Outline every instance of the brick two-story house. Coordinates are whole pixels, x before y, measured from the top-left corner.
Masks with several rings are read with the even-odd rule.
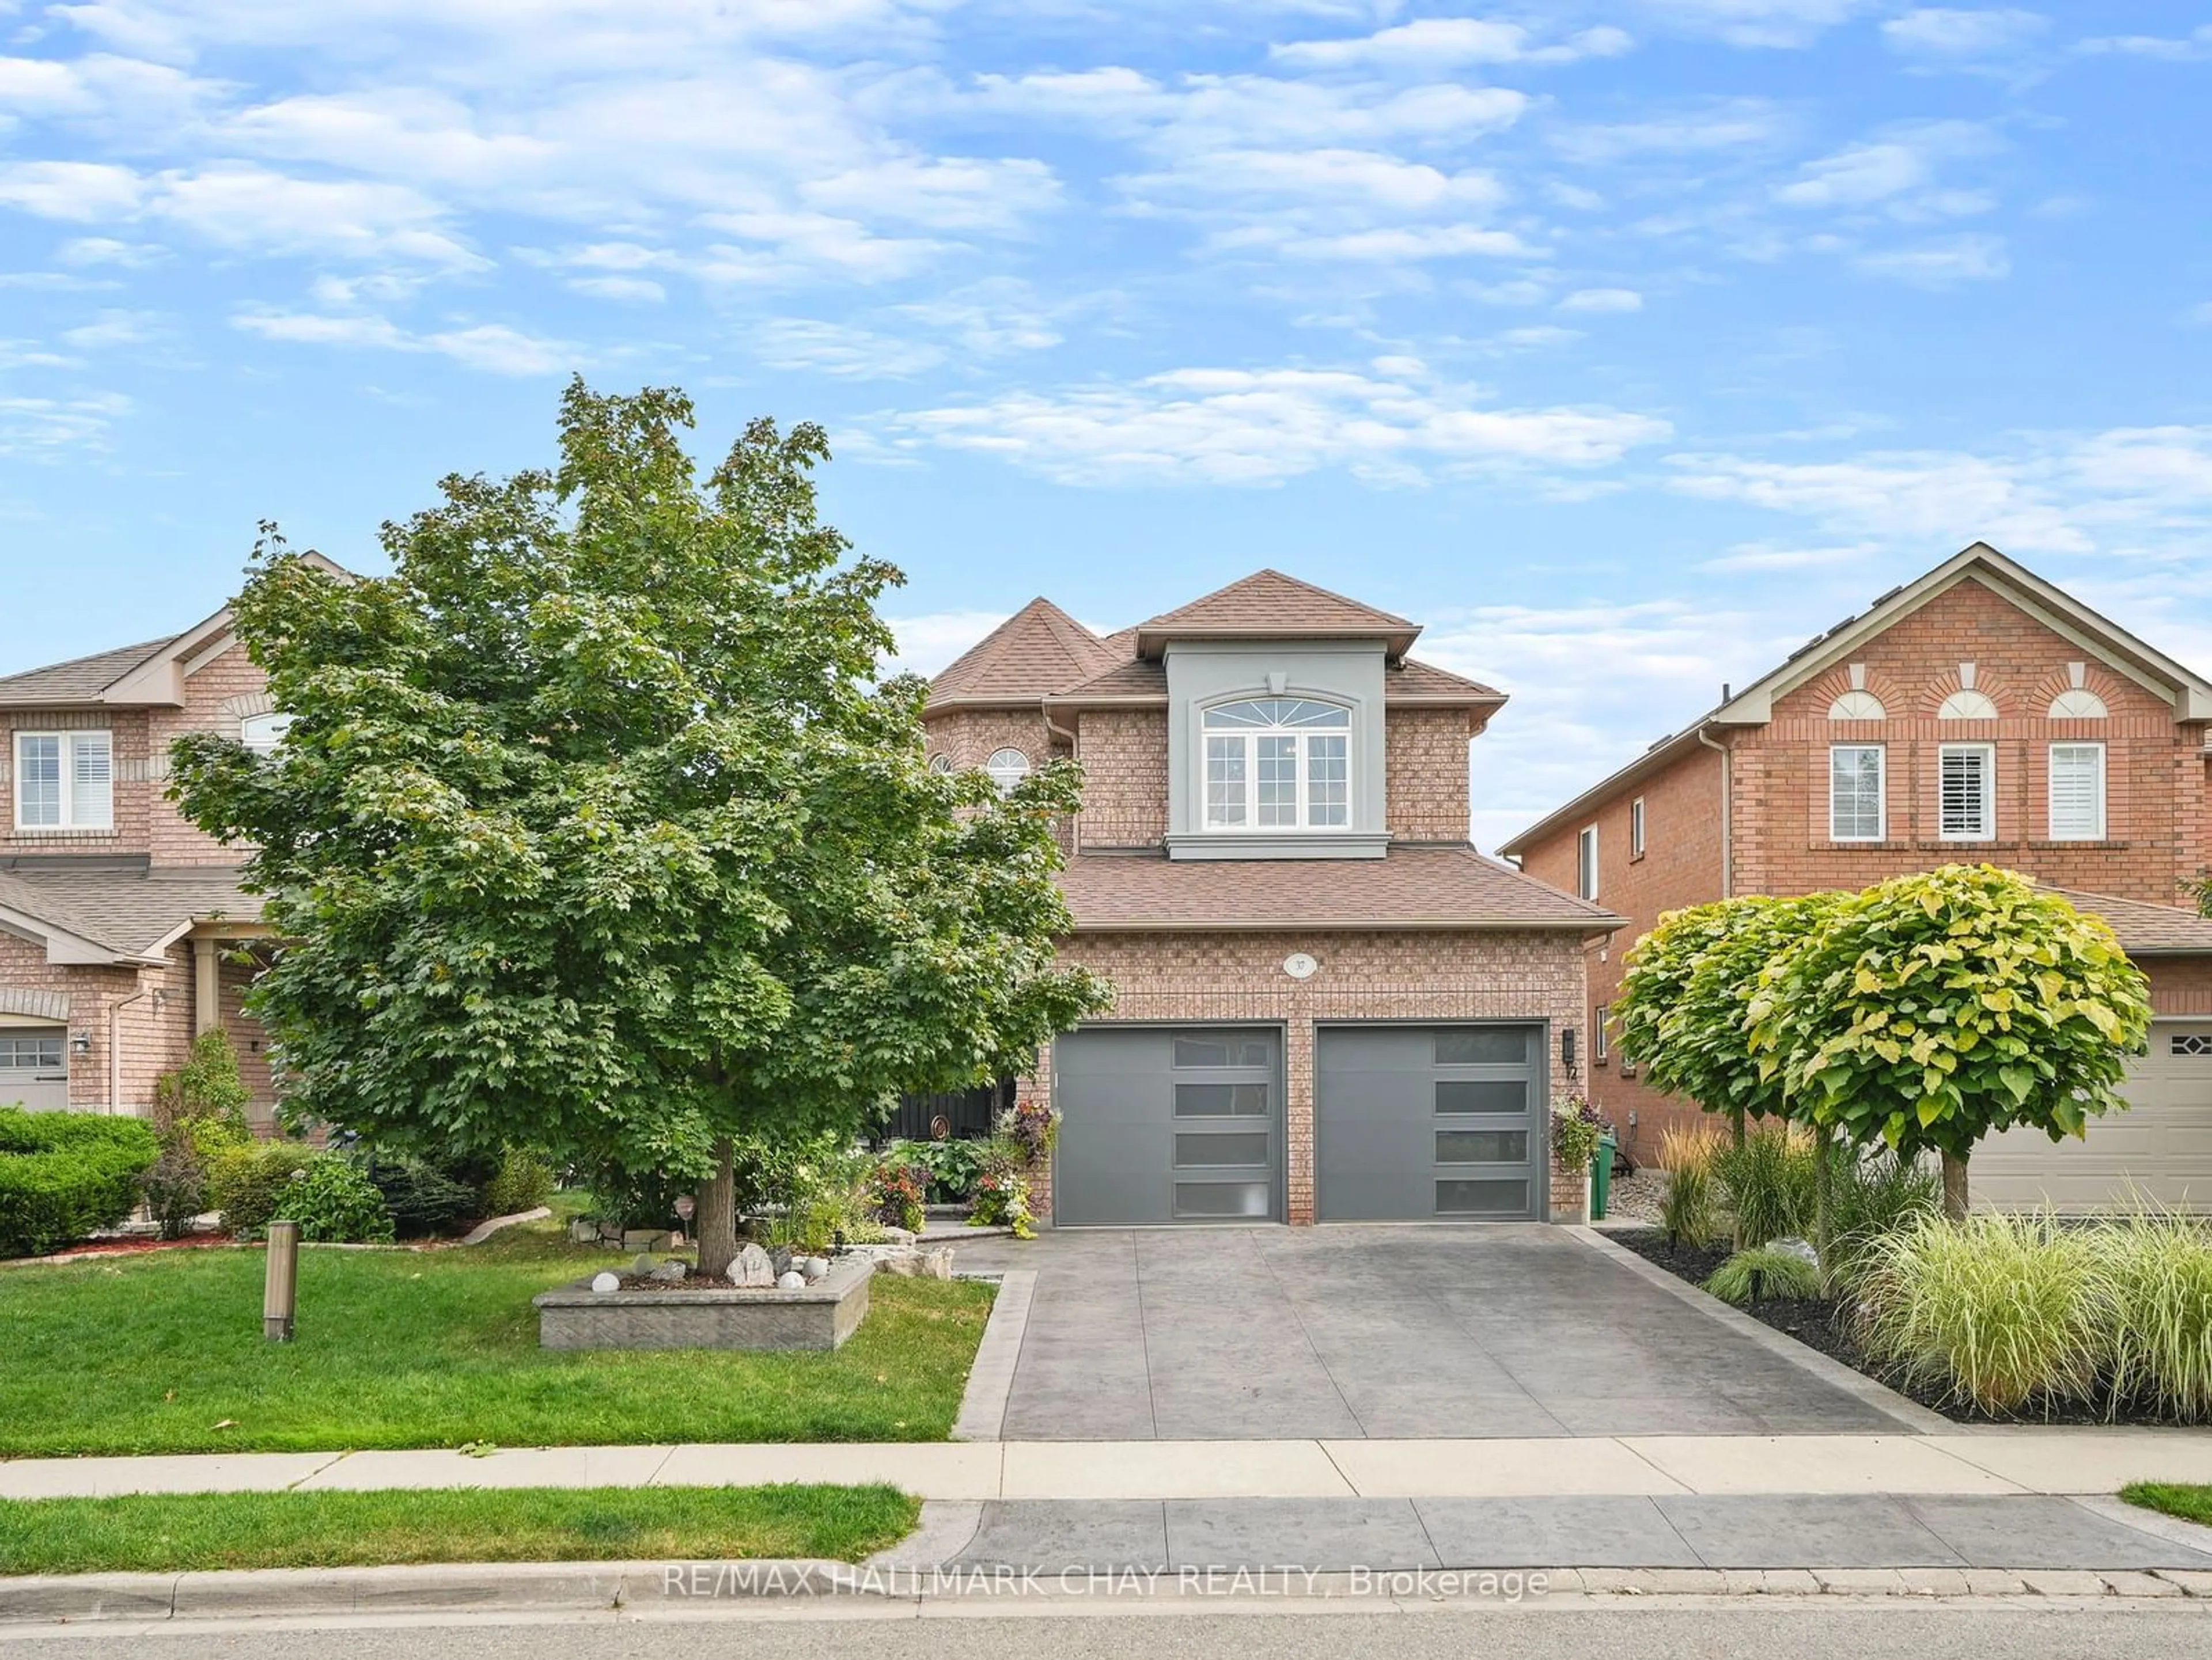
[[[261,1031],[240,1008],[252,969],[239,954],[262,935],[258,901],[236,887],[237,855],[186,822],[167,798],[169,743],[185,732],[209,730],[273,746],[282,729],[260,674],[232,631],[228,609],[173,636],[0,678],[0,766],[9,804],[0,830],[0,1104],[143,1114],[152,1104],[157,1076],[181,1062],[194,1034],[219,1025],[232,1036],[258,1123],[271,1122],[274,1099]]]
[[[2159,1024],[2130,1085],[2130,1110],[2094,1123],[2086,1141],[2060,1144],[2015,1131],[1978,1149],[1972,1164],[1976,1198],[1991,1203],[2091,1207],[2123,1201],[2131,1185],[2165,1201],[2212,1209],[2212,923],[2186,907],[2181,885],[2212,860],[2207,735],[2212,726],[2212,684],[1984,544],[1978,544],[1812,641],[1781,665],[1503,846],[1526,870],[1630,919],[1619,937],[1591,943],[1592,1097],[1644,1158],[1666,1127],[1697,1117],[1694,1105],[1656,1092],[1606,1049],[1604,1012],[1619,988],[1625,948],[1668,910],[1733,895],[1852,888],[1949,861],[1988,861],[2023,872],[2105,916],[2149,979]]]
[[[1588,1018],[1584,942],[1607,935],[1620,918],[1480,855],[1469,842],[1468,744],[1506,700],[1499,692],[1409,658],[1418,625],[1268,570],[1105,638],[1040,598],[938,676],[927,715],[933,766],[986,769],[1007,785],[1053,757],[1073,756],[1085,768],[1084,805],[1065,830],[1064,889],[1075,924],[1060,952],[1113,982],[1113,1011],[1049,1044],[1022,1091],[1063,1114],[1058,1152],[1038,1197],[1062,1225],[1540,1218],[1577,1210],[1581,1175],[1552,1169],[1547,1128],[1551,1098],[1577,1085]]]

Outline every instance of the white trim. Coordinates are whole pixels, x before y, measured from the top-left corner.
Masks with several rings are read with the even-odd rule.
[[[1578,897],[1587,903],[1596,903],[1601,880],[1601,851],[1599,827],[1594,824],[1583,827],[1578,833],[1577,840],[1577,875]]]
[[[1197,708],[1197,807],[1201,832],[1207,836],[1346,836],[1354,827],[1356,780],[1354,773],[1356,723],[1352,707],[1340,699],[1273,690],[1261,698],[1245,692],[1210,701]],[[1240,705],[1295,702],[1310,704],[1343,717],[1341,725],[1269,725],[1212,726],[1215,713]],[[1265,823],[1261,820],[1261,744],[1285,740],[1291,745],[1290,821]],[[1341,769],[1334,782],[1341,795],[1331,806],[1340,817],[1332,822],[1316,822],[1314,794],[1316,741],[1340,745],[1340,753],[1332,758]],[[1241,787],[1238,818],[1217,818],[1212,773],[1215,748],[1234,744]]]
[[[1937,745],[1937,785],[1936,806],[1937,840],[1964,843],[1988,842],[1996,839],[1996,745],[1987,741],[1945,742]],[[1953,757],[1976,756],[1981,759],[1981,816],[1978,828],[1971,831],[1951,831],[1946,828],[1943,796],[1945,765]]]
[[[1832,743],[1828,745],[1829,760],[1827,824],[1828,841],[1838,843],[1877,843],[1887,840],[1887,767],[1886,744],[1879,742]],[[1836,755],[1842,751],[1871,751],[1875,758],[1876,828],[1873,835],[1838,833]]]
[[[1646,799],[1640,795],[1632,799],[1629,810],[1630,856],[1632,860],[1639,860],[1644,856],[1647,846],[1647,818]]]
[[[986,762],[984,769],[1001,794],[1009,794],[1029,775],[1034,765],[1026,752],[1015,746],[1006,745],[994,751]],[[1019,771],[1014,769],[1008,757],[1018,757],[1020,763]]]
[[[2052,842],[2102,842],[2107,836],[2107,757],[2106,744],[2099,740],[2061,739],[2049,744],[2046,759],[2046,832]],[[2093,781],[2094,823],[2088,832],[2061,832],[2057,757],[2060,750],[2094,751],[2095,761]]]

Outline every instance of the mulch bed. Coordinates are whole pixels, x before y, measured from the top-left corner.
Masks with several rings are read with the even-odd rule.
[[[2097,1408],[2078,1403],[2063,1403],[2046,1410],[1994,1415],[1945,1398],[1938,1390],[1910,1383],[1865,1354],[1854,1338],[1845,1306],[1833,1298],[1773,1298],[1747,1304],[1741,1311],[1955,1422],[1971,1424],[2156,1425],[2172,1421],[2141,1410],[2124,1410],[2111,1417]],[[1727,1245],[1710,1248],[1670,1243],[1656,1228],[1608,1231],[1608,1239],[1692,1285],[1700,1286],[1732,1252]]]
[[[13,1259],[0,1266],[63,1263],[107,1256],[137,1256],[156,1251],[233,1247],[240,1243],[222,1233],[204,1233],[169,1241],[149,1235],[93,1240],[71,1245],[63,1251],[46,1256]]]

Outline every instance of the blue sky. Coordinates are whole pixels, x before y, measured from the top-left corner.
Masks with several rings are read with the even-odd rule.
[[[0,0],[0,556],[14,602],[0,613],[0,667],[21,667],[180,628],[226,593],[262,517],[344,562],[374,569],[377,524],[426,503],[437,476],[542,460],[561,380],[681,383],[698,397],[709,449],[759,411],[830,427],[831,517],[912,579],[894,604],[908,660],[933,668],[1036,592],[1113,627],[1269,563],[1426,621],[1423,654],[1515,694],[1475,752],[1477,839],[1493,844],[1838,618],[1979,536],[2180,656],[2212,667],[2212,242],[2207,227],[2212,5],[1916,8],[1890,0],[1575,0],[1521,9],[1309,0]]]

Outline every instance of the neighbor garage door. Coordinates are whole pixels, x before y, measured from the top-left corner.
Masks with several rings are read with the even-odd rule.
[[[65,1028],[58,1025],[18,1025],[0,1027],[0,1106],[20,1104],[33,1109],[64,1109],[69,1103]]]
[[[2136,1064],[2126,1088],[2130,1109],[2090,1121],[2085,1140],[2053,1143],[2039,1132],[2013,1131],[1984,1142],[1973,1153],[1969,1168],[1971,1193],[1978,1205],[2000,1208],[2051,1207],[2066,1212],[2085,1212],[2127,1205],[2132,1190],[2164,1205],[2212,1213],[2212,1021],[2159,1021],[2153,1025],[2150,1053]]]
[[[1053,1048],[1054,1098],[1063,1116],[1054,1162],[1054,1215],[1062,1225],[1117,1225],[1264,1221],[1279,1219],[1282,1101],[1279,1032],[1273,1028],[1145,1028],[1091,1027],[1056,1038]]]
[[[1546,1195],[1541,1110],[1542,1028],[1535,1025],[1325,1026],[1316,1033],[1316,1214],[1323,1221],[1531,1219],[1540,1215]]]

